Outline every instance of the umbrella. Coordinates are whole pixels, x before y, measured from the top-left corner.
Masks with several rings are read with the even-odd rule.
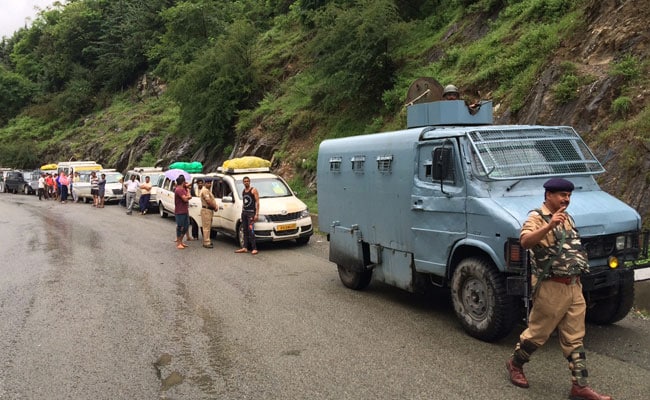
[[[184,176],[186,181],[190,181],[192,179],[191,178],[190,174],[183,170],[179,169],[171,169],[164,172],[164,176],[170,179],[175,181],[180,175]]]

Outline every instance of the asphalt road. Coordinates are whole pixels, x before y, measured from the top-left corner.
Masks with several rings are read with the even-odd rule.
[[[235,241],[219,235],[213,249],[203,249],[197,241],[181,252],[174,247],[174,222],[154,215],[126,215],[119,205],[97,210],[88,205],[40,201],[34,196],[0,194],[0,399],[458,399],[566,399],[569,387],[569,371],[555,338],[537,352],[526,370],[532,388],[520,390],[507,381],[504,365],[521,327],[499,343],[485,343],[468,337],[458,326],[445,291],[421,297],[373,282],[366,292],[352,291],[341,286],[335,268],[327,259],[327,242],[317,236],[306,246],[287,244],[261,246],[259,255],[234,254]],[[586,343],[591,382],[597,390],[613,395],[615,399],[647,399],[650,392],[650,322],[637,314],[609,327],[588,326]]]

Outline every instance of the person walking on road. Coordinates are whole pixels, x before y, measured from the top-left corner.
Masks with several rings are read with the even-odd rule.
[[[521,246],[530,250],[532,267],[533,304],[529,319],[528,326],[521,334],[511,357],[507,360],[506,365],[511,383],[522,388],[528,388],[529,384],[522,367],[529,361],[532,354],[547,341],[551,334],[557,329],[560,345],[564,356],[568,361],[572,377],[572,384],[569,398],[576,400],[612,400],[610,396],[599,394],[588,386],[586,360],[584,346],[586,305],[580,280],[581,273],[588,272],[589,265],[573,220],[567,211],[574,186],[572,182],[561,178],[553,178],[544,183],[545,199],[541,208],[531,212],[521,229],[520,240]]]
[[[212,181],[209,177],[204,183],[199,194],[201,201],[202,208],[201,211],[201,217],[203,240],[203,247],[208,248],[213,248],[213,244],[211,243],[210,232],[211,234],[212,221],[214,213],[217,209],[217,204],[214,196],[212,192]]]
[[[189,227],[189,201],[192,197],[188,189],[188,184],[183,175],[179,175],[176,181],[177,184],[174,190],[175,212],[176,230],[176,245],[177,249],[181,250],[189,246],[183,242],[183,237],[186,233]]]
[[[126,214],[131,216],[132,212],[133,206],[135,202],[135,198],[137,190],[140,185],[139,181],[137,180],[135,175],[132,175],[130,180],[125,184],[126,188],[126,201],[127,209]]]
[[[241,222],[243,229],[243,247],[235,251],[237,253],[247,253],[250,247],[252,255],[258,254],[254,230],[254,223],[258,220],[259,204],[259,195],[257,189],[256,189],[250,185],[250,178],[247,176],[243,178],[244,189],[242,193],[243,207],[241,217]]]

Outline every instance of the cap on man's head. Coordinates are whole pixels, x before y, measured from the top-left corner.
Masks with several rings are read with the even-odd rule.
[[[552,192],[572,192],[574,189],[574,184],[566,179],[560,178],[552,178],[545,182],[543,186],[547,191]]]

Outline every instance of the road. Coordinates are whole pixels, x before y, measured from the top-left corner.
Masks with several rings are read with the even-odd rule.
[[[537,352],[526,369],[532,388],[520,390],[508,382],[504,366],[521,327],[499,343],[486,343],[470,338],[458,326],[445,291],[425,296],[414,295],[374,282],[363,292],[352,291],[341,286],[335,268],[327,259],[327,242],[316,236],[306,247],[287,244],[261,246],[259,255],[234,254],[235,241],[219,235],[213,249],[203,249],[197,241],[181,252],[174,247],[174,222],[154,215],[126,215],[119,205],[96,209],[88,205],[40,201],[34,196],[0,194],[0,247],[2,262],[0,269],[0,399],[489,399],[566,399],[569,387],[569,373],[555,338]],[[606,327],[588,326],[586,344],[593,387],[618,399],[645,399],[650,391],[650,321],[631,314],[618,324]]]

